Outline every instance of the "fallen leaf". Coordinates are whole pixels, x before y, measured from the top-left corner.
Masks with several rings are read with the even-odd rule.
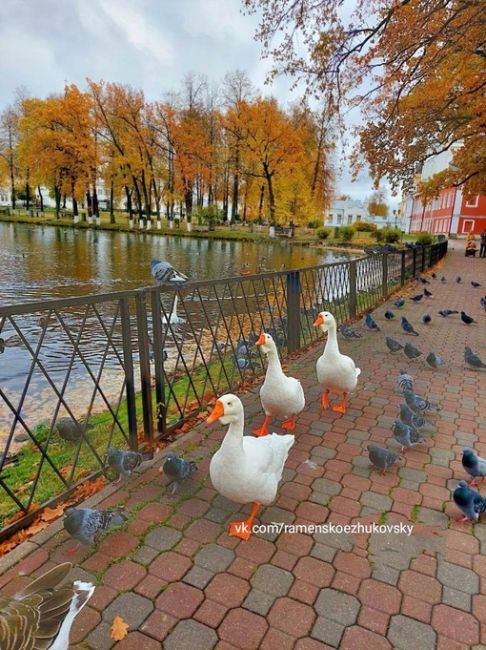
[[[111,628],[110,633],[111,638],[116,641],[120,641],[124,639],[127,635],[129,626],[121,617],[118,616],[114,618]]]
[[[60,504],[55,508],[51,508],[47,507],[43,510],[41,514],[41,518],[44,522],[48,522],[58,518],[64,513],[65,504]]]

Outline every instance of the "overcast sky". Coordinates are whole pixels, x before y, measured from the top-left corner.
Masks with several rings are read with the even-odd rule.
[[[260,46],[253,38],[258,17],[242,15],[240,0],[0,0],[0,110],[12,101],[16,88],[24,86],[31,95],[41,97],[62,91],[64,83],[75,83],[82,88],[86,79],[115,81],[143,89],[147,100],[160,99],[168,92],[178,90],[185,75],[190,72],[206,75],[210,82],[219,83],[227,71],[243,69],[260,92],[275,95],[285,106],[297,96],[290,93],[288,80],[280,79],[271,87],[263,86],[270,63],[260,59]],[[338,182],[337,192],[364,199],[371,191],[371,181],[365,174],[352,185],[345,170]]]

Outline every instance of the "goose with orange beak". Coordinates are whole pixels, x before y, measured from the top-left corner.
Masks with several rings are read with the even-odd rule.
[[[336,392],[343,395],[342,401],[332,407],[333,411],[345,413],[347,406],[347,399],[350,392],[355,389],[361,370],[355,366],[354,361],[349,357],[340,353],[337,338],[337,329],[335,319],[331,313],[324,311],[319,313],[314,323],[315,327],[320,327],[323,332],[327,332],[328,336],[323,353],[317,361],[316,366],[318,380],[323,390],[321,401],[322,408],[326,409],[330,407],[329,392]]]
[[[260,391],[260,398],[265,414],[265,418],[261,427],[254,432],[258,436],[263,436],[269,433],[268,426],[272,417],[286,418],[281,427],[287,431],[291,431],[295,428],[297,415],[304,409],[305,403],[304,391],[299,381],[292,377],[287,377],[282,370],[277,347],[271,335],[267,333],[262,333],[256,343],[267,357],[268,363],[265,379]]]
[[[207,420],[208,424],[218,421],[229,426],[220,448],[211,458],[209,471],[212,484],[219,493],[228,499],[241,504],[252,503],[250,515],[246,520],[231,522],[229,531],[230,535],[246,540],[250,537],[252,527],[256,514],[261,506],[266,506],[272,503],[275,499],[286,459],[295,439],[292,434],[280,435],[273,433],[264,437],[244,436],[244,410],[240,399],[235,394],[226,394],[217,400],[214,409]]]

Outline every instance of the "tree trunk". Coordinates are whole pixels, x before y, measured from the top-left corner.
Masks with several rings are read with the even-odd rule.
[[[265,187],[262,183],[262,185],[260,189],[260,195],[258,211],[258,218],[261,222],[262,219],[263,211]]]
[[[138,185],[138,182],[134,176],[133,178],[135,193],[136,204],[139,218],[140,221],[143,221],[144,219],[142,203],[142,199],[140,189]]]
[[[110,186],[110,224],[115,224],[116,220],[115,221],[114,204],[114,183],[112,179]]]
[[[27,211],[29,211],[31,206],[31,195],[29,179],[29,173],[27,169],[26,186],[26,207]]]
[[[56,214],[56,218],[59,218],[60,214],[61,204],[61,193],[60,189],[58,185],[55,185],[54,190],[55,196],[55,200],[56,208],[55,206]]]
[[[193,189],[191,184],[186,190],[184,194],[184,200],[186,211],[186,218],[188,223],[190,223],[192,218],[193,198]]]
[[[89,217],[91,218],[92,214],[92,201],[91,194],[89,188],[88,188],[86,192],[86,200],[88,216]]]
[[[100,215],[99,212],[99,205],[96,186],[96,179],[94,176],[93,182],[92,203],[92,211],[94,216],[98,219]]]
[[[12,127],[13,126],[9,125],[8,130],[9,152],[9,170],[10,174],[11,194],[11,198],[12,208],[15,209],[16,207],[15,174],[14,153],[13,138]]]
[[[239,146],[237,145],[235,156],[235,169],[233,177],[232,205],[232,221],[236,221],[236,215],[238,214],[239,192],[239,173],[240,159]]]
[[[272,174],[269,173],[268,166],[264,165],[265,178],[266,178],[269,196],[269,202],[270,220],[272,225],[275,225],[276,221],[275,206],[275,198],[273,189]]]
[[[128,186],[125,185],[126,201],[126,210],[128,213],[130,221],[131,220],[133,219],[133,212],[132,203],[131,192]]]
[[[42,186],[38,185],[38,190],[40,202],[40,207],[42,214],[44,211],[44,205],[42,192],[41,187]]]

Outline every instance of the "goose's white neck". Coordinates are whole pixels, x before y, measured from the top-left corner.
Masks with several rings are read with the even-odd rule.
[[[236,421],[230,423],[220,449],[223,450],[227,454],[236,454],[240,455],[243,447],[244,420],[243,417],[239,417]]]
[[[327,329],[328,337],[325,346],[324,350],[326,354],[331,355],[339,355],[340,353],[337,338],[337,331],[335,323],[328,324],[328,331]]]
[[[174,302],[173,306],[172,313],[173,314],[175,315],[177,312],[178,298],[177,293],[174,298]]]
[[[271,348],[266,352],[268,363],[268,370],[273,373],[278,374],[282,374],[281,364],[278,353],[276,349]]]

